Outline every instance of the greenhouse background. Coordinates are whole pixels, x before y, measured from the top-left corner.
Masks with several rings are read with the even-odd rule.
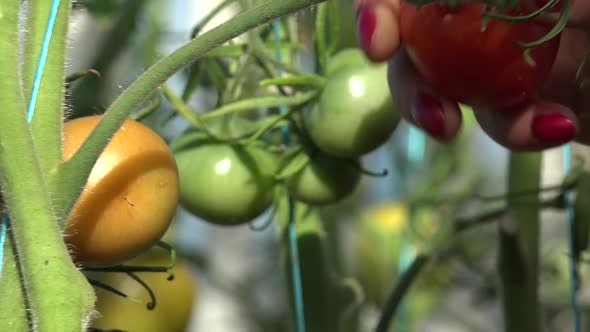
[[[172,236],[179,252],[192,257],[194,277],[198,284],[196,303],[187,331],[272,331],[272,326],[283,324],[290,300],[284,282],[284,273],[280,259],[280,244],[275,224],[265,225],[269,212],[251,223],[265,227],[254,231],[252,225],[229,228],[214,226],[193,216],[179,207]],[[74,107],[90,107],[87,112],[98,113],[97,105],[106,106],[156,59],[169,53],[187,41],[194,26],[221,1],[192,0],[130,1],[118,8],[133,7],[132,2],[141,10],[114,14],[105,9],[104,15],[78,10],[73,18],[68,72],[92,68],[101,63],[109,68],[108,72],[101,72],[103,81],[99,91],[87,104]],[[460,157],[465,170],[474,171],[482,180],[478,185],[478,194],[495,195],[506,189],[506,175],[507,151],[487,137],[476,125],[470,126],[457,151],[440,152],[441,147],[402,121],[389,142],[364,157],[364,168],[376,171],[387,169],[389,175],[382,177],[363,177],[362,186],[352,198],[326,211],[328,236],[337,240],[331,241],[332,251],[345,271],[350,272],[358,253],[353,245],[359,236],[363,216],[379,207],[403,205],[408,196],[408,188],[414,186],[435,162],[432,158],[452,155]],[[498,322],[501,318],[493,276],[496,249],[493,239],[493,228],[482,228],[465,238],[464,246],[472,244],[464,254],[474,256],[462,262],[460,258],[450,260],[432,274],[443,286],[437,291],[420,293],[418,287],[407,295],[404,314],[412,320],[412,331],[445,332],[479,331],[484,332],[499,331]],[[568,331],[571,324],[568,297],[569,288],[566,217],[563,211],[546,210],[542,212],[543,227],[541,258],[544,262],[544,297],[551,317],[552,331]],[[555,185],[564,177],[562,149],[550,149],[543,154],[542,185]],[[401,220],[396,234],[386,237],[387,241],[408,243],[403,251],[382,253],[394,262],[382,262],[398,268],[412,251],[412,237],[405,238],[404,231],[407,221]],[[190,125],[179,116],[164,127],[158,127],[159,115],[146,120],[169,141]],[[374,305],[362,304],[358,331],[371,331],[381,313]],[[195,93],[188,104],[195,110],[206,110],[215,103],[215,94],[202,87]],[[226,8],[205,27],[204,32],[229,19],[236,13],[235,8]],[[424,158],[412,158],[411,148],[423,141],[426,145]],[[179,89],[185,81],[178,75],[168,82],[173,89]],[[395,281],[388,279],[380,290],[386,296]],[[588,289],[582,288],[580,294],[582,302],[590,304]],[[127,34],[127,42],[109,43],[116,35]],[[423,310],[412,304],[417,302],[432,303],[432,307]],[[461,213],[471,215],[479,207],[475,205]],[[162,110],[171,108],[166,101],[162,101]],[[302,31],[302,40],[311,39],[304,34],[314,30]],[[417,319],[410,310],[421,312]],[[303,65],[311,65],[303,56]],[[117,24],[121,30],[112,34]],[[114,63],[107,63],[108,58],[114,58]],[[400,326],[399,331],[411,331]]]

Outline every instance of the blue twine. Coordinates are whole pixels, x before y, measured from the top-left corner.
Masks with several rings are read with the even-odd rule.
[[[577,294],[579,289],[578,270],[576,259],[574,258],[575,243],[574,214],[573,205],[571,200],[570,193],[565,193],[565,201],[567,209],[567,217],[569,228],[569,244],[571,253],[570,258],[571,270],[570,270],[572,282],[571,285],[571,297],[570,299],[574,317],[574,332],[581,332],[581,321],[579,307],[577,303]],[[569,144],[563,147],[563,164],[564,172],[567,173],[571,168],[571,147]]]
[[[422,132],[415,127],[411,126],[409,129],[408,138],[408,152],[407,152],[410,163],[415,164],[422,162],[425,152],[426,138],[423,132]]]
[[[28,121],[31,122],[34,114],[38,95],[42,77],[44,72],[46,62],[50,43],[60,3],[60,0],[53,0],[52,6],[44,38],[36,72],[34,80],[32,93],[28,107]]]
[[[3,216],[2,221],[0,224],[0,278],[1,278],[3,266],[4,246],[4,245],[6,241],[7,233],[8,221],[8,217],[6,213],[4,213]]]
[[[32,91],[28,107],[28,123],[32,121],[35,110],[42,77],[44,72],[50,43],[60,3],[61,0],[53,0],[49,18],[46,29],[43,42],[40,56],[34,78]],[[9,220],[6,211],[3,215],[2,222],[0,225],[0,277],[1,275],[3,266],[4,250],[4,246],[6,239]]]
[[[292,279],[293,279],[293,289],[295,304],[297,332],[305,332],[305,321],[303,295],[301,273],[298,251],[298,246],[296,232],[296,226],[294,220],[294,203],[291,197],[289,197],[288,234],[290,254]],[[280,22],[278,19],[273,21],[273,28],[275,37],[275,41],[278,45],[281,41]],[[283,141],[286,146],[290,143],[288,126],[283,126],[282,131]],[[280,48],[276,52],[276,57],[278,61],[282,61],[282,54]],[[280,106],[280,113],[285,113],[287,110],[285,106]],[[282,70],[278,68],[277,73],[278,77],[282,75]]]

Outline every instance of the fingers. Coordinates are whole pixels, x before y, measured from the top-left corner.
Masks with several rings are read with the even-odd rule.
[[[382,62],[387,60],[392,57],[399,47],[400,43],[400,38],[398,24],[398,19],[400,0],[355,0],[356,16],[357,33],[359,40],[359,45],[364,51],[369,59],[374,62]]]
[[[451,140],[457,135],[462,123],[461,111],[457,103],[443,99],[435,95],[417,72],[414,66],[407,55],[405,48],[402,47],[390,61],[388,77],[390,89],[394,103],[399,111],[405,119],[423,130],[430,136],[439,141],[445,142]]]
[[[538,151],[562,145],[575,139],[579,130],[578,122],[574,113],[570,108],[558,103],[543,101],[532,101],[532,102],[507,110],[478,109],[474,111],[475,116],[481,127],[491,138],[501,145],[515,151]]]

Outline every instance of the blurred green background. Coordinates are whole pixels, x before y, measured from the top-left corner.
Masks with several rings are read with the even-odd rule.
[[[322,241],[317,251],[301,252],[302,265],[312,264],[316,253],[325,252],[325,260],[316,263],[351,282],[355,291],[347,301],[347,314],[340,318],[340,325],[325,328],[352,332],[373,330],[390,290],[417,251],[429,245],[429,239],[451,220],[470,216],[499,207],[498,202],[481,202],[467,196],[431,207],[415,207],[414,197],[439,197],[449,192],[495,195],[505,191],[507,151],[486,137],[475,124],[468,109],[465,109],[466,125],[460,139],[450,145],[443,146],[427,139],[423,158],[414,158],[408,149],[421,137],[403,121],[387,143],[364,157],[365,168],[378,171],[388,169],[386,177],[363,177],[361,186],[353,196],[338,204],[324,209],[300,227],[322,227]],[[195,301],[186,330],[211,332],[240,331],[295,331],[288,278],[282,258],[285,242],[277,233],[277,226],[273,224],[258,231],[247,225],[229,228],[213,226],[179,208],[174,225],[167,237],[190,264],[191,275],[195,283]],[[101,76],[86,76],[70,85],[71,117],[101,113],[117,95],[155,61],[189,40],[193,29],[220,0],[82,0],[76,2],[71,31],[68,69],[71,73],[91,68],[99,71]],[[496,227],[491,223],[463,232],[440,258],[427,266],[407,295],[391,331],[459,332],[466,331],[488,332],[500,331],[501,313],[499,309],[496,264]],[[546,331],[571,331],[571,311],[569,307],[569,271],[566,222],[564,211],[546,210],[542,212],[541,293]],[[143,121],[170,141],[190,125],[182,118],[175,115],[170,104],[163,98],[157,110]],[[309,69],[313,67],[313,9],[297,15],[300,38],[304,46],[301,67]],[[563,175],[561,150],[555,149],[544,152],[543,185],[559,184]],[[199,86],[186,102],[194,111],[203,112],[215,106],[218,96],[213,87]],[[340,0],[343,21],[342,46],[356,47],[352,0]],[[237,6],[229,6],[204,27],[203,32],[231,18],[237,12]],[[326,307],[340,305],[337,298],[317,304],[309,315],[330,315],[333,311]],[[181,92],[188,76],[182,71],[168,82],[177,92]],[[337,296],[327,290],[339,285],[327,280],[316,289],[327,297]],[[580,297],[585,316],[589,304],[588,291],[583,282]],[[253,222],[254,226],[265,224],[268,213]],[[576,152],[584,157],[588,153],[584,148],[576,147]],[[582,276],[586,271],[586,263],[582,262]]]

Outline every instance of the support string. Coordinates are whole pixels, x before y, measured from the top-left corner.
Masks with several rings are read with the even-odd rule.
[[[294,203],[292,197],[289,197],[288,203],[289,209],[288,231],[289,249],[291,265],[291,271],[293,282],[293,289],[295,305],[296,323],[298,332],[305,332],[305,324],[304,307],[301,274],[298,251],[298,246],[296,232],[296,227],[294,217]],[[273,22],[273,28],[275,36],[275,41],[278,45],[281,41],[280,21],[278,19]],[[284,126],[282,129],[283,142],[287,147],[290,143],[289,132],[289,126]],[[276,52],[276,57],[278,61],[282,61],[282,54],[280,48]],[[280,113],[285,113],[287,110],[285,106],[280,106]],[[282,76],[282,71],[279,67],[277,71],[277,76]]]

